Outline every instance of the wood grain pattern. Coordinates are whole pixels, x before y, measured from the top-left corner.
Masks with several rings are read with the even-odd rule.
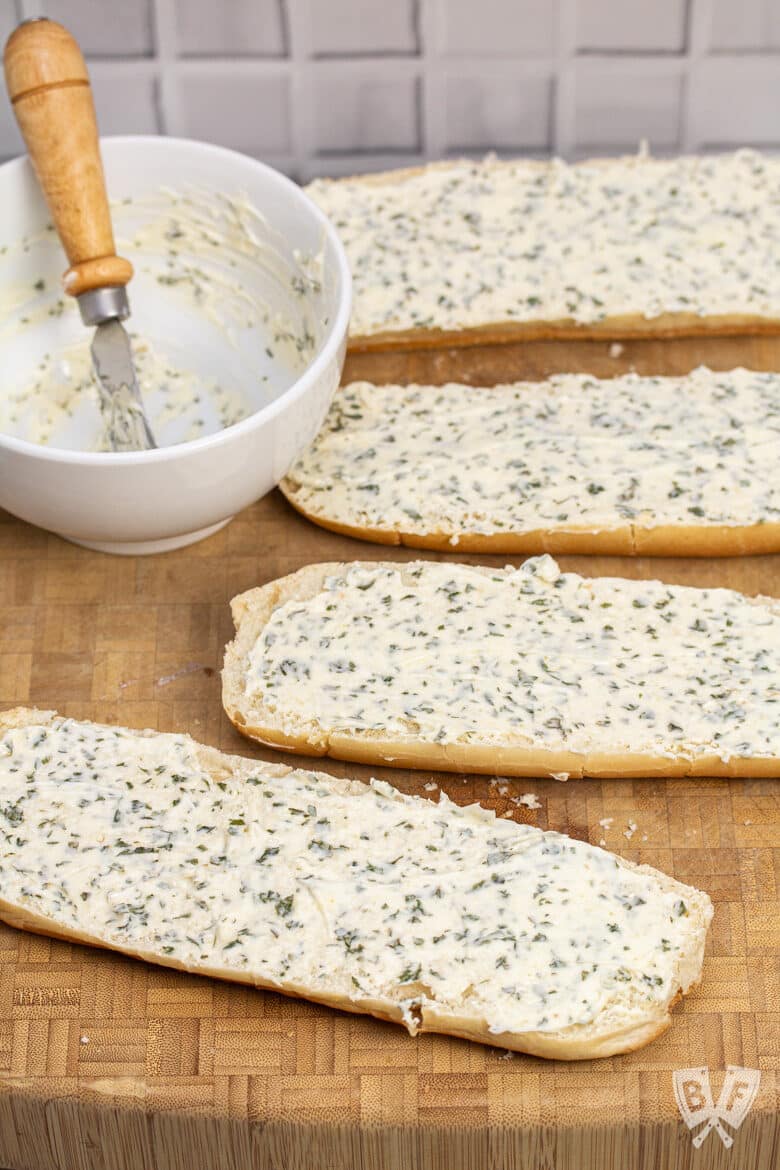
[[[519,1167],[606,1170],[775,1168],[780,1151],[780,782],[768,780],[511,781],[363,768],[322,759],[316,766],[342,776],[380,774],[406,791],[431,795],[441,786],[459,803],[480,800],[503,814],[596,842],[706,889],[716,903],[702,986],[676,1011],[673,1026],[659,1041],[632,1055],[576,1065],[540,1061],[434,1035],[412,1039],[388,1025],[0,928],[0,1164],[14,1170],[376,1170],[515,1170]],[[165,730],[182,729],[225,750],[254,754],[222,714],[218,673],[224,644],[233,634],[227,602],[235,593],[317,560],[414,559],[414,551],[367,545],[308,525],[276,492],[199,546],[156,557],[128,559],[88,552],[0,513],[0,705],[39,704],[70,715]],[[346,377],[493,382],[579,368],[606,375],[636,368],[672,373],[700,363],[780,368],[780,341],[729,339],[720,343],[630,343],[614,358],[605,343],[549,344],[350,358]],[[697,1153],[677,1114],[670,1075],[675,1068],[708,1065],[717,1095],[727,1063],[762,1070],[760,1096],[728,1153],[713,1133]],[[780,597],[780,556],[725,561],[564,557],[561,563],[580,572],[734,587]],[[537,794],[542,808],[531,811],[511,799],[527,791]],[[474,557],[473,563],[502,564],[519,558]],[[257,747],[261,758],[283,758]]]
[[[78,45],[66,28],[46,18],[23,22],[9,37],[4,54],[6,86],[22,134],[61,242],[71,266],[63,278],[65,291],[74,296],[93,289],[127,284],[134,273],[130,262],[116,256],[111,218],[104,179],[94,104],[87,69]]]

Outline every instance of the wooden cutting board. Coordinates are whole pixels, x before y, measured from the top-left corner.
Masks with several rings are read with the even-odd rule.
[[[550,1063],[433,1035],[412,1039],[397,1027],[0,928],[0,1165],[15,1170],[352,1170],[514,1170],[518,1167],[607,1170],[684,1167],[775,1168],[780,1162],[780,781],[499,781],[374,769],[406,791],[433,796],[439,786],[458,802],[480,801],[509,816],[605,845],[628,858],[653,865],[708,891],[716,905],[701,988],[683,1002],[667,1035],[636,1054],[596,1062]],[[226,750],[277,758],[239,738],[221,712],[219,673],[224,643],[233,635],[227,602],[234,594],[316,560],[412,559],[415,553],[359,543],[310,526],[273,493],[202,544],[162,556],[128,559],[89,552],[0,513],[0,704],[49,706],[74,717],[181,731]],[[560,343],[350,358],[347,377],[487,383],[562,370],[682,372],[699,363],[780,368],[780,338],[624,344]],[[696,1153],[674,1102],[672,1071],[706,1065],[717,1098],[728,1064],[761,1070],[760,1094],[728,1153],[713,1132]],[[780,556],[711,561],[562,557],[565,568],[780,595]],[[323,761],[316,767],[366,778],[369,769]],[[513,558],[469,557],[472,562],[502,564]],[[535,793],[538,810],[516,800]]]

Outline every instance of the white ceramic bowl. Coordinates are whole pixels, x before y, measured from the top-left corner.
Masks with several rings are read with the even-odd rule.
[[[30,441],[30,429],[44,416],[37,400],[19,396],[41,368],[44,399],[51,389],[51,355],[76,346],[86,362],[89,333],[81,324],[76,303],[60,296],[60,276],[66,265],[27,158],[0,166],[0,396],[5,396],[5,420],[0,431],[0,508],[86,546],[117,553],[159,552],[185,545],[214,532],[240,510],[272,489],[319,429],[342,372],[352,287],[346,258],[333,228],[300,188],[273,169],[238,153],[194,141],[152,137],[105,138],[102,147],[119,251],[137,266],[130,288],[132,333],[162,351],[165,359],[216,384],[251,408],[248,418],[218,430],[217,415],[197,424],[215,432],[149,452],[115,453],[81,449],[94,437],[94,403],[58,415],[57,446]],[[10,401],[17,401],[24,426],[8,423]],[[186,224],[181,239],[170,223]]]

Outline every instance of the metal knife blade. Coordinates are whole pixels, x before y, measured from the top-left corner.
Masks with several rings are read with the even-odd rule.
[[[143,450],[155,448],[156,444],[145,416],[140,391],[136,377],[130,338],[119,320],[114,318],[97,325],[91,347],[93,365],[100,392],[100,404],[111,449],[117,451]]]

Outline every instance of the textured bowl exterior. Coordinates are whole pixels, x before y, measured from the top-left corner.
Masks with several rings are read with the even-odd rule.
[[[260,210],[272,217],[276,205],[282,204],[286,225],[298,217],[310,237],[314,220],[330,263],[336,265],[335,299],[326,336],[317,356],[288,389],[259,411],[234,426],[196,441],[145,452],[96,454],[50,448],[0,434],[0,507],[30,522],[74,540],[122,551],[121,545],[166,541],[179,537],[195,539],[273,489],[319,429],[338,385],[345,355],[351,293],[348,265],[334,230],[304,193],[284,176],[243,155],[196,142],[154,138],[105,139],[103,149],[110,181],[112,161],[119,155],[122,166],[141,167],[150,191],[167,182],[172,160],[180,180],[204,183],[206,175],[222,189],[232,168]],[[16,160],[0,168],[0,203],[30,187],[28,161]],[[41,225],[31,217],[28,232]],[[112,194],[123,196],[122,186]]]

